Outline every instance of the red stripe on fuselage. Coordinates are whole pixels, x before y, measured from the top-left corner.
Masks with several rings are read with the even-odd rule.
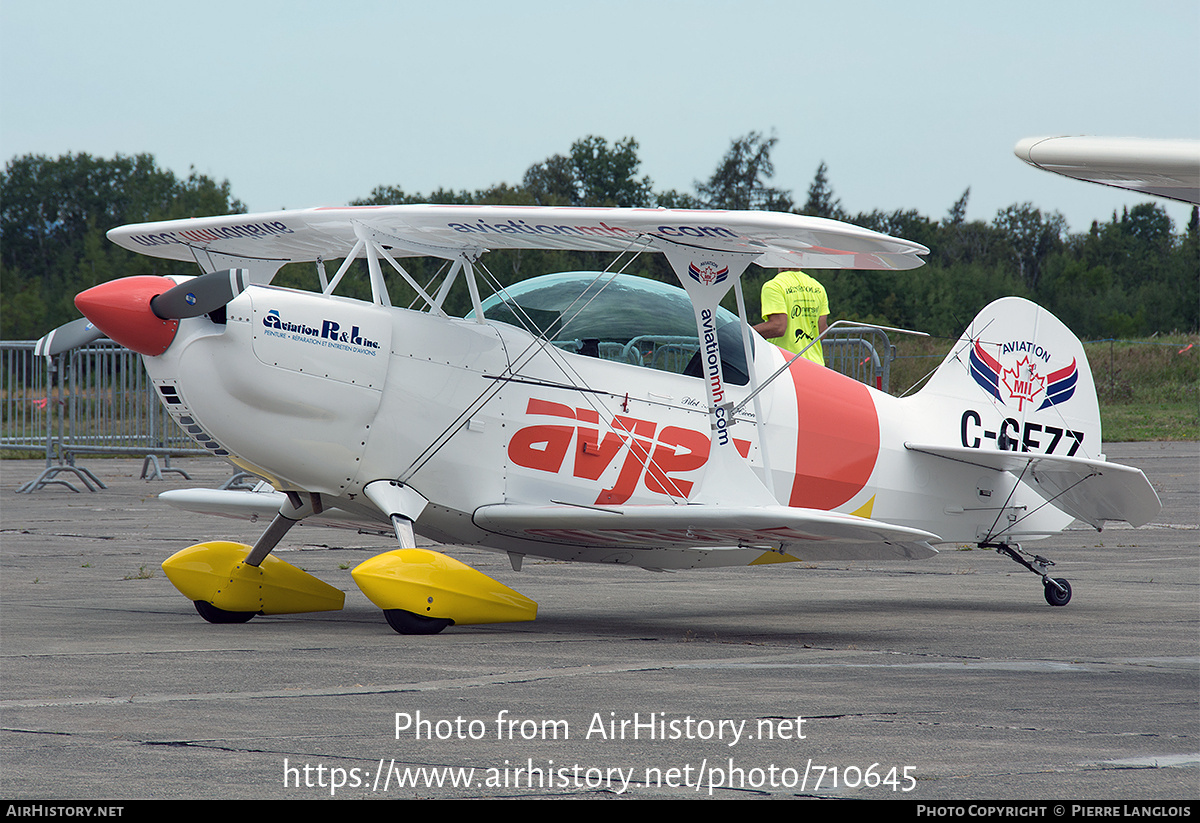
[[[878,457],[880,437],[878,416],[868,388],[861,383],[804,358],[798,358],[788,367],[796,392],[798,412],[795,474],[789,502],[790,506],[830,510],[851,500],[868,482]]]

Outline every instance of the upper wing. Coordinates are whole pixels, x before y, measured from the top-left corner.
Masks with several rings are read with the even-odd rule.
[[[1019,142],[1014,150],[1018,157],[1033,166],[1077,179],[1123,188],[1195,204],[1200,203],[1200,140],[1159,140],[1138,138],[1050,137],[1046,138],[1028,138]]]
[[[939,540],[935,534],[847,514],[781,506],[662,505],[585,507],[562,504],[550,505],[498,504],[478,508],[473,516],[476,526],[491,532],[530,541],[572,546],[644,549],[677,549],[751,547],[784,552],[800,560],[927,558],[937,553],[928,543]]]
[[[905,443],[907,449],[948,459],[1015,474],[1044,497],[1055,507],[1097,528],[1101,527],[1105,521],[1126,521],[1135,526],[1144,525],[1161,510],[1161,504],[1156,493],[1143,473],[1136,468],[1092,459],[962,447],[929,445]]]
[[[620,252],[640,249],[661,251],[654,243],[682,244],[720,251],[752,252],[763,267],[907,270],[922,265],[926,247],[855,226],[820,218],[768,212],[542,207],[406,205],[398,206],[325,208],[246,215],[231,215],[130,225],[110,230],[107,237],[122,247],[151,256],[180,260],[209,258],[217,268],[257,261],[287,262],[340,259],[352,253],[360,239],[367,236],[397,256],[431,256],[455,259],[465,253],[502,248],[530,248]]]

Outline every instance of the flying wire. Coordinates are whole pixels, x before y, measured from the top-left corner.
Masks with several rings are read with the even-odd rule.
[[[486,280],[534,339],[524,350],[511,359],[503,374],[498,376],[495,383],[480,393],[430,444],[399,477],[400,482],[405,482],[413,476],[447,444],[451,438],[509,382],[539,353],[546,352],[551,348],[557,349],[549,339],[546,330],[541,330],[520,304],[511,297],[486,265],[478,260],[478,266]],[[574,367],[562,357],[550,355],[549,359],[569,380],[582,385],[560,386],[582,392],[581,397],[622,440],[645,470],[654,462],[649,449],[635,448],[633,432],[616,425],[615,416],[610,417],[606,408],[597,402],[595,395],[612,393],[592,389]],[[605,270],[599,273],[561,313],[560,317],[571,311],[596,283],[608,276],[599,289],[560,326],[560,331],[566,328],[621,274],[647,249],[650,240],[638,237],[644,247],[635,249],[633,241],[617,255]],[[626,253],[628,258],[620,268],[614,271],[614,267]],[[675,494],[667,494],[676,504]],[[667,477],[668,485],[678,491]],[[679,497],[686,498],[680,491]]]

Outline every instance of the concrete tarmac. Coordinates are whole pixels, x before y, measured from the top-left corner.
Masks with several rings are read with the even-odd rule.
[[[505,556],[452,547],[445,551],[540,602],[539,618],[533,623],[451,628],[431,637],[400,637],[351,581],[350,568],[395,545],[387,538],[319,527],[294,528],[278,554],[348,593],[343,612],[256,618],[244,625],[209,625],[167,581],[158,565],[172,552],[203,539],[254,541],[264,525],[176,512],[154,498],[166,488],[217,485],[231,473],[225,463],[177,459],[192,480],[142,481],[137,460],[86,460],[108,489],[91,493],[53,486],[27,496],[13,490],[40,472],[40,461],[4,461],[0,468],[0,796],[6,799],[119,800],[150,798],[884,798],[930,800],[1033,799],[1196,799],[1200,791],[1200,451],[1197,443],[1110,444],[1108,457],[1144,469],[1165,504],[1159,518],[1142,529],[1080,527],[1025,548],[1050,557],[1075,589],[1070,605],[1048,607],[1037,577],[991,551],[961,549],[914,563],[795,564],[671,574],[533,560],[514,573]]]

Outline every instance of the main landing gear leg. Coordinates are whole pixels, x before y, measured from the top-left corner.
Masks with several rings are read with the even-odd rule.
[[[1072,595],[1071,585],[1066,579],[1049,577],[1048,569],[1055,565],[1052,561],[1037,555],[1030,555],[1022,550],[1018,544],[994,543],[984,542],[979,544],[983,548],[994,548],[997,552],[1006,556],[1042,578],[1045,599],[1050,606],[1066,606]],[[1027,561],[1026,556],[1032,559]]]
[[[259,566],[293,526],[303,518],[324,511],[319,493],[303,496],[295,492],[286,492],[287,500],[268,527],[256,542],[245,562],[252,566]]]
[[[322,502],[319,494],[304,495],[294,492],[286,492],[287,499],[268,527],[259,538],[243,562],[246,566],[259,567],[295,524],[305,517],[314,514],[319,514],[323,509]],[[205,600],[194,600],[194,605],[198,613],[208,622],[217,624],[246,623],[259,612],[247,611],[230,611],[220,608]]]

